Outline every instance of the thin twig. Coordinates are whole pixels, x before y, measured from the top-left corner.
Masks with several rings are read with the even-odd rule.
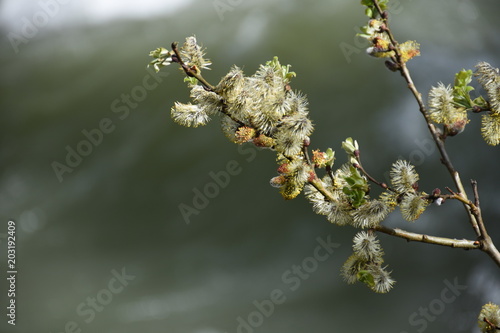
[[[379,225],[373,228],[375,230],[389,235],[398,237],[406,239],[408,241],[414,241],[438,245],[450,247],[454,248],[473,249],[479,249],[481,245],[479,241],[476,241],[464,239],[453,239],[409,232],[398,228],[391,228],[383,225]]]
[[[314,168],[314,166],[310,158],[307,146],[304,144],[303,143],[302,150],[303,154],[304,154],[306,162],[313,170]]]
[[[179,43],[175,42],[171,45],[173,53],[174,52],[176,57],[174,61],[180,64],[181,68],[183,69],[187,76],[191,77],[195,77],[208,91],[214,91],[215,87],[205,80],[199,71],[196,67],[196,66],[191,67],[185,64],[183,61],[177,46],[178,44]]]
[[[454,191],[450,188],[449,187],[445,187],[451,194],[448,198],[455,199],[462,202],[465,205],[469,206],[471,212],[475,210],[476,209],[474,204],[470,200],[466,198],[462,195],[461,194]]]
[[[355,152],[355,156],[358,163],[353,166],[355,167],[361,171],[370,181],[384,189],[387,189],[393,192],[395,192],[394,190],[389,187],[386,183],[380,182],[378,181],[369,174],[367,172],[362,165],[361,161],[360,152],[361,151],[357,150]]]
[[[332,193],[324,187],[323,183],[317,176],[313,178],[314,179],[308,182],[315,187],[325,198],[326,199],[334,203],[335,199]]]
[[[329,177],[330,177],[332,181],[333,183],[334,178],[334,174],[332,169],[330,165],[327,165],[326,167],[326,171]]]
[[[485,317],[483,319],[484,323],[485,322],[492,328],[494,328],[496,330],[500,330],[500,326],[498,326],[493,323]]]

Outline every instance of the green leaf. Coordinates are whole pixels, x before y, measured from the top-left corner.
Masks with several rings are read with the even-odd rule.
[[[188,82],[187,83],[192,85],[196,85],[198,84],[198,80],[194,77],[186,77],[188,76],[184,77],[184,82]]]
[[[354,185],[355,181],[352,177],[345,177],[345,180],[348,184],[349,185],[352,187]]]
[[[274,60],[268,61],[266,62],[266,66],[270,66],[271,67],[276,71],[281,74],[285,82],[285,83],[289,83],[293,77],[296,77],[296,73],[291,71],[290,70],[291,65],[281,65],[277,56],[276,56],[272,59]]]
[[[153,66],[155,70],[155,72],[159,72],[162,67],[170,65],[172,59],[171,58],[173,52],[166,49],[162,47],[161,47],[149,52],[149,56],[153,57],[154,59],[148,64],[148,68],[149,66]]]
[[[348,186],[346,186],[342,189],[343,193],[347,195],[350,200],[351,205],[355,208],[359,207],[366,202],[365,196],[369,189],[368,183],[364,177],[362,177],[358,170],[352,166],[350,168],[351,175],[344,178]]]
[[[455,81],[454,85],[457,86],[462,87],[466,87],[472,80],[472,70],[467,70],[463,69],[455,75]],[[474,89],[471,87],[470,87],[470,88]]]
[[[380,0],[379,3],[379,5],[383,11],[387,10],[388,6],[389,0]]]
[[[327,166],[332,167],[334,163],[335,159],[335,152],[330,148],[329,147],[326,151],[327,158],[328,162],[326,164]]]
[[[366,284],[370,287],[374,287],[375,285],[374,277],[373,276],[369,271],[365,270],[360,270],[357,274],[358,281],[359,281]]]
[[[347,186],[344,186],[342,190],[344,194],[348,195],[350,197],[352,192],[351,188]]]
[[[361,4],[366,7],[365,11],[365,15],[366,15],[371,18],[376,18],[378,12],[373,2],[373,0],[361,0]],[[378,3],[380,7],[381,10],[383,11],[387,10],[389,0],[379,0]]]
[[[346,152],[347,154],[352,155],[353,155],[356,150],[359,150],[359,146],[356,140],[354,140],[350,137],[343,141],[342,143],[342,147]]]
[[[364,190],[368,190],[368,187],[366,179],[362,177],[358,170],[355,167],[351,166],[350,167],[351,176],[346,178],[353,180],[352,181],[354,186],[357,188]]]
[[[149,56],[156,58],[165,58],[171,56],[171,52],[165,48],[161,47],[149,52]]]
[[[366,39],[371,39],[373,37],[369,27],[366,25],[359,28],[360,29],[360,33],[357,33],[356,36],[359,36]]]
[[[473,86],[469,86],[469,84],[472,80],[472,74],[473,76],[472,70],[467,70],[463,69],[455,75],[455,78],[453,90],[453,99],[456,105],[464,108],[469,109],[473,107],[473,103],[470,96],[470,91],[474,90]]]
[[[473,100],[473,104],[478,106],[482,108],[488,108],[488,104],[486,100],[481,96],[480,96]]]
[[[481,96],[477,97],[473,101],[469,93],[475,89],[469,85],[471,83],[473,74],[472,70],[467,70],[463,69],[455,75],[455,78],[453,90],[453,100],[456,105],[468,109],[478,106],[482,108],[487,108],[488,104],[486,100]]]

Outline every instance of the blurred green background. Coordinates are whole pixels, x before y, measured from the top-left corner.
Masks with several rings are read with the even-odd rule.
[[[413,100],[401,77],[384,69],[383,61],[365,56],[363,41],[354,37],[358,27],[367,23],[359,1],[200,1],[39,1],[4,1],[0,3],[0,101],[1,147],[0,192],[1,332],[188,332],[192,333],[255,332],[474,332],[480,306],[489,301],[500,303],[500,274],[497,266],[484,254],[413,243],[381,235],[386,261],[398,282],[390,293],[378,296],[360,284],[349,286],[340,278],[340,267],[350,254],[354,228],[338,228],[315,214],[302,196],[286,203],[267,181],[276,174],[275,154],[245,146],[238,148],[223,137],[216,118],[207,126],[195,129],[179,127],[170,120],[170,108],[175,101],[187,102],[189,95],[181,72],[172,66],[157,75],[146,69],[149,51],[195,34],[214,64],[205,77],[214,84],[236,63],[250,76],[260,64],[277,56],[297,73],[292,86],[308,95],[315,132],[312,137],[312,148],[337,150],[337,166],[346,161],[340,142],[351,135],[360,143],[365,165],[379,180],[398,157],[412,161],[421,175],[420,187],[426,191],[453,185],[440,161]],[[392,24],[397,40],[418,40],[423,55],[408,63],[416,84],[424,96],[436,82],[452,83],[456,72],[484,60],[500,67],[499,1],[400,1],[393,7]],[[484,216],[492,236],[500,246],[499,148],[486,146],[479,133],[479,116],[474,116],[465,133],[448,141],[449,152],[464,181],[478,179]],[[451,201],[442,207],[432,206],[415,224],[404,222],[397,210],[384,223],[414,231],[459,238],[474,238],[461,205]],[[6,236],[9,218],[17,223],[17,326],[7,325]],[[225,171],[229,163],[238,163],[239,171],[187,224],[179,210],[180,203],[192,206],[195,193],[214,181],[209,174]],[[339,245],[325,261],[312,261],[319,238]],[[86,153],[58,177],[54,169],[55,162],[65,165],[69,149]],[[448,282],[464,286],[449,303],[441,301]],[[268,301],[275,290],[282,291],[281,301],[271,309]],[[305,264],[310,273],[299,275],[293,268]],[[94,133],[95,144],[89,145],[85,133]],[[420,310],[430,307],[428,318]],[[36,32],[27,26],[37,22]],[[13,43],[12,36],[25,36]]]

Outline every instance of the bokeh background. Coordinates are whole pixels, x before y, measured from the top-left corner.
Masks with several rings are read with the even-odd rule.
[[[364,163],[374,176],[381,179],[398,157],[412,161],[421,175],[421,188],[427,191],[453,185],[441,163],[414,102],[401,77],[386,70],[382,61],[364,55],[365,44],[354,35],[367,22],[358,0],[310,2],[297,0],[211,1],[109,1],[5,0],[0,2],[0,143],[0,264],[1,332],[188,332],[192,333],[255,332],[474,332],[480,306],[489,301],[500,303],[500,269],[484,254],[415,243],[381,235],[385,258],[397,282],[390,294],[376,295],[362,284],[346,285],[340,276],[340,267],[350,254],[354,228],[332,226],[323,217],[314,215],[303,196],[287,202],[267,182],[277,173],[273,153],[233,145],[223,137],[216,118],[207,126],[195,129],[179,127],[168,116],[174,101],[188,102],[188,94],[181,72],[172,66],[156,76],[146,69],[149,51],[194,34],[206,48],[214,66],[204,76],[214,84],[236,63],[250,76],[260,64],[277,56],[297,73],[292,86],[308,95],[314,127],[312,147],[336,149],[338,165],[346,161],[340,142],[351,135],[361,144]],[[484,60],[500,67],[500,8],[497,0],[423,1],[400,0],[392,8],[392,26],[398,40],[415,39],[421,44],[422,56],[409,62],[415,83],[424,96],[436,82],[452,83],[456,72]],[[484,215],[493,239],[500,245],[499,147],[488,147],[480,137],[478,116],[474,116],[465,133],[448,141],[450,154],[465,183],[473,177],[479,183]],[[414,231],[459,238],[474,238],[462,208],[453,201],[441,207],[432,206],[415,224],[403,221],[397,210],[384,223]],[[7,325],[6,241],[7,222],[11,219],[17,223],[17,326]],[[226,170],[228,163],[238,163],[239,171],[187,224],[179,209],[180,203],[192,206],[195,193],[214,181],[209,174]],[[295,265],[310,264],[319,238],[338,244],[334,252],[302,276],[292,270]],[[58,178],[53,163],[66,164],[68,149],[81,150],[90,152]],[[255,304],[267,301],[276,288],[282,291],[285,300],[263,315]],[[89,149],[85,134],[101,126],[108,130]],[[448,282],[461,285],[451,302],[441,300]],[[301,283],[293,291],[283,274]],[[240,327],[241,319],[256,326]],[[427,318],[421,310],[431,307]]]

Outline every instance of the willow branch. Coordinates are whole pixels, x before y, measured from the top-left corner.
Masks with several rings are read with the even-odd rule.
[[[306,162],[313,170],[314,168],[314,166],[311,160],[309,155],[308,148],[309,144],[306,144],[305,141],[302,147],[302,151],[304,155]]]
[[[477,181],[471,179],[471,183],[475,199],[474,209],[472,211],[477,220],[481,235],[480,239],[482,240],[481,244],[483,245],[481,249],[485,252],[496,262],[499,267],[500,265],[500,253],[494,244],[491,238],[488,233],[484,222],[482,218],[478,189],[477,185]]]
[[[383,31],[386,33],[391,43],[390,49],[394,51],[393,61],[396,63],[396,68],[406,81],[408,88],[414,96],[417,102],[419,110],[424,118],[428,128],[441,156],[441,161],[445,166],[450,174],[457,189],[456,198],[462,202],[470,221],[472,228],[478,237],[478,241],[473,242],[479,246],[473,248],[478,248],[485,252],[500,266],[500,253],[496,248],[488,234],[482,218],[481,211],[479,205],[479,198],[477,188],[477,184],[474,180],[472,183],[475,199],[475,203],[469,200],[458,172],[453,166],[445,147],[444,140],[445,138],[429,119],[427,111],[421,95],[414,84],[405,62],[403,61],[399,45],[389,27],[387,19],[388,15],[381,8],[377,0],[372,0],[380,16],[384,21]],[[399,237],[399,235],[381,225],[379,231],[388,233]],[[420,236],[412,235],[421,241],[428,242],[429,236],[419,238]],[[440,243],[440,239],[433,239],[439,242],[434,244]],[[447,245],[454,247],[456,245]],[[453,242],[449,244],[457,244]]]
[[[398,228],[391,228],[383,225],[379,225],[371,229],[390,235],[398,237],[408,240],[406,241],[413,241],[426,243],[438,245],[455,248],[472,249],[478,249],[481,247],[481,243],[478,241],[469,240],[465,239],[453,239],[409,232]]]
[[[310,180],[309,183],[317,189],[325,198],[326,199],[332,202],[336,201],[332,193],[324,187],[323,183],[317,176],[312,179],[314,180]]]
[[[399,45],[392,33],[386,19],[385,24],[385,31],[393,46],[398,69],[405,80],[409,89],[414,96],[418,104],[419,110],[424,118],[428,128],[441,156],[441,161],[447,168],[460,194],[467,200],[467,196],[459,174],[455,169],[449,157],[445,147],[444,142],[441,137],[441,133],[436,128],[429,119],[426,108],[421,95],[414,84],[406,64],[402,59],[400,50],[397,46]],[[470,222],[477,236],[481,236],[478,224],[476,218],[472,213],[468,206],[464,204]],[[377,9],[381,17],[387,18],[387,14],[382,11],[377,0],[372,0]]]

